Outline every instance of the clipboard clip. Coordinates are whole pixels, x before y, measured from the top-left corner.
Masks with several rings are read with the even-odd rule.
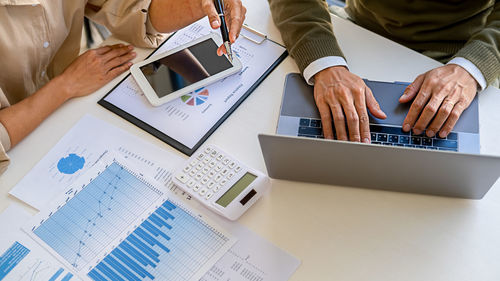
[[[267,35],[251,27],[246,24],[243,24],[243,30],[244,30],[249,32],[240,33],[241,36],[254,43],[259,45],[263,43],[267,38]]]

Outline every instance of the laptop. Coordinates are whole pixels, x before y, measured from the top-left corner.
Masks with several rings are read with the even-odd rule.
[[[277,129],[277,135],[258,135],[269,176],[273,178],[310,182],[427,194],[475,199],[481,199],[500,176],[500,157],[480,155],[478,111],[477,97],[464,112],[451,133],[444,139],[438,137],[430,138],[401,131],[401,125],[409,109],[410,104],[400,104],[398,100],[409,83],[365,81],[387,116],[385,120],[375,119],[370,114],[370,125],[372,144],[366,144],[323,139],[321,121],[314,100],[312,87],[306,84],[300,74],[292,73],[286,77],[283,97]]]

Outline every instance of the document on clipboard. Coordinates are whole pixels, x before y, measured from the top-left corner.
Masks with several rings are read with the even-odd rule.
[[[131,75],[126,77],[97,103],[108,109],[187,155],[191,155],[245,99],[287,55],[285,47],[269,39],[263,34],[245,25],[239,38],[232,46],[233,51],[242,63],[242,70],[238,73],[178,98],[159,107],[155,107],[150,104]],[[212,30],[207,20],[204,18],[171,35],[152,55],[156,55],[186,43],[211,32],[217,33],[217,30]]]

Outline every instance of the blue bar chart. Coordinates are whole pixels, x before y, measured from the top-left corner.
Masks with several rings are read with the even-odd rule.
[[[75,196],[37,228],[33,232],[77,270],[94,258],[121,233],[136,220],[138,216],[156,200],[160,197],[161,193],[139,179],[125,168],[114,162]]]
[[[163,193],[117,162],[112,163],[94,174],[98,176],[91,177],[89,182],[79,189],[75,189],[73,195],[51,210],[47,210],[48,216],[44,216],[32,229],[32,233],[81,274],[93,280],[132,280],[136,281],[147,280],[162,280],[177,281],[198,280],[233,245],[235,241],[184,207],[171,200],[167,200]],[[72,276],[56,272],[54,279],[70,280]],[[134,224],[138,227],[130,229]],[[110,245],[118,245],[110,249]]]
[[[16,241],[7,251],[0,256],[0,280],[4,279],[7,275],[21,260],[27,256],[30,250],[18,242]]]
[[[152,214],[98,265],[87,275],[91,278],[98,281],[105,280],[167,280],[171,281],[188,280],[219,251],[229,240],[223,235],[173,203],[165,200],[165,203]]]
[[[57,280],[57,279],[64,271],[64,269],[63,268],[59,268],[61,269],[57,270],[49,280],[49,281],[53,281]]]

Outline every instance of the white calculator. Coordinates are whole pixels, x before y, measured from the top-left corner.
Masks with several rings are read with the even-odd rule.
[[[244,165],[217,147],[209,145],[198,150],[180,169],[175,172],[173,182],[176,185],[204,204],[205,206],[219,214],[231,220],[236,220],[251,206],[257,201],[260,197],[270,186],[270,181],[268,177],[262,173]]]

